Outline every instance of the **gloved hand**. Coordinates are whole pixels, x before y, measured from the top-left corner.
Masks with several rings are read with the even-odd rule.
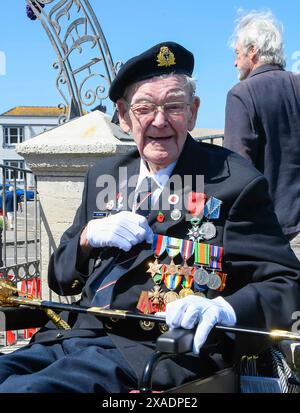
[[[193,351],[197,355],[199,352],[201,347],[206,340],[209,333],[215,324],[219,323],[224,325],[231,326],[236,325],[236,315],[234,310],[230,304],[226,300],[221,297],[210,299],[194,295],[189,295],[185,297],[167,304],[165,313],[167,325],[171,328],[180,328],[191,329],[197,326],[194,338]],[[162,313],[156,313],[156,315],[162,315]]]
[[[131,247],[143,241],[151,243],[153,238],[153,233],[147,222],[146,218],[142,216],[129,211],[123,211],[105,218],[90,220],[87,226],[87,240],[90,246],[98,248],[101,247],[116,247],[128,252],[131,248]]]

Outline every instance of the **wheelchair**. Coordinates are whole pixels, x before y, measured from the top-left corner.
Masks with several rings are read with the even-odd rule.
[[[211,376],[202,379],[198,379],[164,391],[163,393],[300,393],[300,343],[285,339],[278,342],[261,355],[244,356],[238,363],[229,364],[217,357],[215,361],[219,364],[219,370]],[[156,391],[152,387],[152,380],[157,365],[162,360],[191,352],[194,334],[193,330],[176,329],[165,332],[156,340],[156,349],[150,358],[145,364],[139,387],[135,392],[144,393],[151,393]],[[17,330],[42,327],[49,319],[43,310],[22,306],[20,307],[0,307],[0,330]]]

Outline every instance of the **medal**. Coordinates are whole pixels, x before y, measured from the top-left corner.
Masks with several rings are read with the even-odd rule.
[[[214,224],[210,222],[206,222],[202,224],[200,228],[200,234],[201,238],[206,239],[204,240],[209,240],[215,237],[217,232]]]
[[[179,295],[180,298],[184,298],[185,296],[192,295],[194,294],[193,290],[190,288],[182,288],[184,289],[180,290]]]
[[[167,304],[176,300],[179,299],[179,295],[174,291],[169,291],[165,293],[164,298],[164,302],[167,306]]]
[[[210,254],[211,256],[210,249],[210,245],[208,244],[195,242],[195,264],[209,266],[210,262]]]
[[[160,305],[163,301],[164,294],[165,294],[163,290],[157,285],[156,284],[150,292],[148,292],[149,299],[152,301],[153,304]]]
[[[174,276],[178,274],[179,272],[179,265],[176,265],[173,260],[175,256],[179,254],[181,248],[181,244],[183,240],[177,238],[171,237],[167,237],[167,241],[166,250],[171,260],[170,264],[166,266],[167,268],[166,273],[169,275]]]
[[[196,291],[198,292],[194,292],[194,295],[204,297],[206,297],[205,293],[201,291]]]
[[[204,215],[208,220],[213,219],[218,219],[220,215],[220,210],[222,202],[222,201],[214,197],[210,197],[206,203],[204,209]]]
[[[193,267],[188,266],[187,261],[192,255],[194,253],[194,249],[195,245],[193,241],[189,240],[183,240],[181,246],[181,250],[180,248],[181,255],[184,261],[184,263],[180,268],[180,274],[184,276],[186,280],[187,280],[192,273],[192,271]]]
[[[209,279],[209,274],[202,266],[198,268],[196,268],[196,270],[194,273],[194,282],[198,284],[199,285],[205,285],[208,283]]]
[[[214,269],[218,269],[222,270],[222,263],[223,247],[221,247],[210,245],[210,267]]]
[[[188,234],[187,235],[191,241],[198,241],[202,238],[199,226],[200,220],[199,218],[194,218],[191,220],[192,228],[188,230]]]
[[[153,239],[152,248],[154,252],[155,261],[154,262],[149,264],[149,268],[146,272],[151,274],[151,276],[156,284],[160,284],[162,279],[162,271],[161,273],[162,264],[159,264],[158,259],[160,255],[164,252],[167,244],[167,237],[166,237],[162,235],[154,234]]]
[[[222,283],[222,281],[219,275],[217,275],[213,270],[213,272],[209,274],[209,280],[207,284],[207,285],[210,289],[215,290],[219,289]]]
[[[160,283],[162,279],[162,275],[160,271],[162,264],[159,264],[157,257],[154,262],[149,264],[149,268],[146,272],[151,274],[151,276],[156,284],[160,284]]]
[[[182,215],[181,211],[178,209],[174,209],[172,210],[170,215],[172,220],[176,221],[180,219]]]

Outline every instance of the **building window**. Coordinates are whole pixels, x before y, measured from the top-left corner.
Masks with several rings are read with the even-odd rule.
[[[16,170],[8,168],[5,168],[5,176],[7,183],[8,181],[13,182],[14,180],[15,177],[17,181],[21,181],[24,180],[24,173],[21,171]],[[20,168],[24,169],[24,161],[20,160],[4,160],[3,162],[4,166],[7,166]]]
[[[15,145],[24,141],[24,127],[9,127],[5,126],[3,127],[4,131],[4,147],[8,147],[15,146]]]

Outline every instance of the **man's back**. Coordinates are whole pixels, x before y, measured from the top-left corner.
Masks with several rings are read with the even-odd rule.
[[[300,229],[300,187],[299,183],[300,171],[300,75],[286,71],[276,65],[263,65],[252,71],[248,78],[232,88],[227,97],[225,131],[225,138],[224,145],[248,158],[255,166],[259,170],[266,176],[269,183],[269,190],[275,206],[275,210],[282,228],[286,235],[297,233]]]

